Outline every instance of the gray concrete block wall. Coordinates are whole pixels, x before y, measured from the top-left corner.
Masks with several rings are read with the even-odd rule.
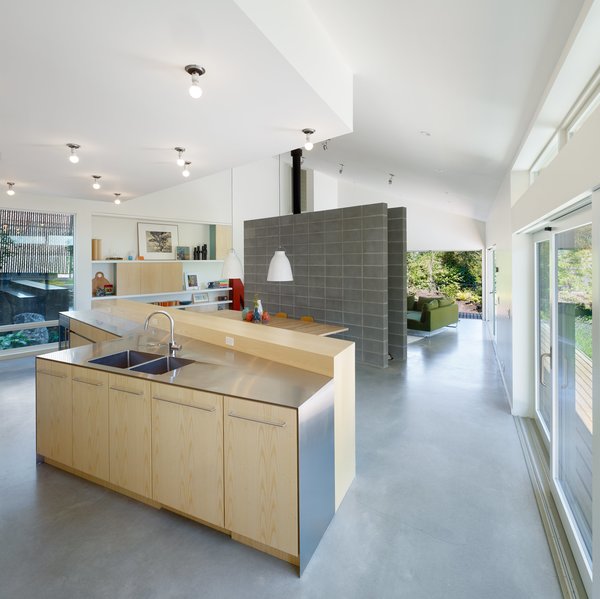
[[[355,342],[357,361],[385,368],[388,362],[388,215],[386,203],[368,205],[255,220],[245,222],[245,290],[246,304],[251,307],[254,294],[260,297],[266,309],[272,313],[282,311],[295,318],[310,314],[316,321],[347,326],[349,331],[339,336]],[[279,245],[279,239],[290,260],[295,281],[287,283],[270,283],[266,281],[268,266],[273,253]]]
[[[407,276],[407,230],[406,207],[388,209],[388,300],[389,304],[388,319],[388,339],[389,351],[394,359],[404,361],[407,357],[407,322],[406,318]]]

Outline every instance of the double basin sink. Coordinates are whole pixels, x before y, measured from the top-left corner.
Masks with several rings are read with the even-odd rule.
[[[131,350],[126,350],[120,352],[89,360],[89,363],[129,370],[133,372],[138,372],[155,375],[164,374],[193,363],[193,360],[186,359],[169,356],[159,356],[155,354]]]

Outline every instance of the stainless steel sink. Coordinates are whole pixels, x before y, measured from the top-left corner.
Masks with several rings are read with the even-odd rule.
[[[195,362],[192,360],[179,358],[168,356],[150,361],[130,369],[133,372],[140,372],[157,375],[166,373]]]
[[[127,350],[116,353],[89,360],[90,363],[118,368],[127,369],[156,359],[160,357],[156,354],[131,350]]]

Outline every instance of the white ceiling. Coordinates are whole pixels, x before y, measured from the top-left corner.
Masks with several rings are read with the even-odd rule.
[[[176,163],[175,145],[186,147],[185,157],[191,161],[191,179],[290,150],[302,142],[301,128],[312,125],[335,136],[350,130],[264,36],[232,0],[127,0],[105,0],[93,3],[70,0],[3,2],[3,30],[0,40],[0,182],[16,181],[16,191],[111,201],[113,192],[122,192],[124,200],[185,182]],[[194,62],[207,68],[200,80],[205,94],[196,101],[188,95],[190,80],[183,67]],[[81,144],[79,165],[68,162],[67,142]],[[91,190],[92,174],[102,175],[104,184],[100,193]]]
[[[307,155],[305,165],[338,176],[338,163],[345,163],[343,177],[356,183],[396,194],[400,201],[407,198],[442,207],[449,211],[484,220],[505,173],[509,168],[583,2],[555,0],[370,0],[307,0],[355,75],[354,133],[329,142],[327,153],[318,147]],[[393,185],[386,184],[390,172],[395,174]],[[430,137],[420,134],[421,129],[431,133]]]
[[[338,162],[345,163],[344,178],[352,182],[431,205],[484,220],[504,174],[508,169],[584,0],[550,0],[306,0],[346,64],[354,73],[354,133],[338,137],[349,128],[282,54],[232,0],[128,0],[107,0],[93,5],[75,0],[21,0],[3,5],[3,33],[0,37],[0,182],[16,181],[18,191],[110,201],[112,192],[121,191],[126,199],[185,182],[175,164],[174,145],[184,145],[194,178],[289,150],[300,145],[299,130],[307,125],[317,129],[317,139],[333,138],[326,153],[317,144],[304,164],[338,176]],[[198,101],[188,96],[189,79],[182,67],[189,63],[202,64],[208,73],[200,79],[205,95]],[[68,162],[67,142],[80,143],[81,162],[75,166]],[[100,193],[91,190],[91,174],[103,175],[104,187]],[[306,44],[311,44],[311,31],[302,31]],[[395,173],[393,186],[386,185],[389,172]]]

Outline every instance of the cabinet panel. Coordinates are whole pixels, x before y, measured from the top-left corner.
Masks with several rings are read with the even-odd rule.
[[[73,419],[73,467],[103,480],[109,480],[108,397],[108,373],[79,367],[72,367]]]
[[[225,485],[225,527],[233,532],[292,555],[298,556],[298,492],[297,469],[297,414],[291,409],[228,397],[224,397]]]
[[[163,273],[164,265],[159,263],[145,263],[140,265],[141,267],[141,286],[140,293],[145,294],[158,293],[166,291],[163,287]]]
[[[125,262],[116,264],[116,295],[139,295],[141,287],[141,263],[132,263]]]
[[[83,346],[93,344],[93,342],[71,331],[69,334],[69,348],[74,348]]]
[[[223,415],[222,396],[185,389],[168,385],[152,384],[152,391],[152,442],[153,498],[163,504],[223,528],[224,522],[223,491]]]
[[[151,415],[150,382],[131,377],[109,374],[109,482],[146,497],[151,497]]]
[[[72,466],[72,399],[70,365],[40,359],[36,359],[36,433],[37,453],[43,456],[69,466]]]
[[[179,262],[180,263],[167,263],[162,265],[162,283],[163,291],[168,292],[175,292],[183,290],[183,264]]]
[[[216,232],[215,235],[215,260],[225,260],[232,246],[232,227],[228,225],[215,225]]]

